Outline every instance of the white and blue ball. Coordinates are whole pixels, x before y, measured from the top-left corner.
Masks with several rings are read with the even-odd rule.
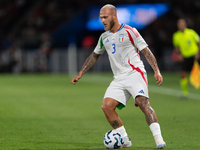
[[[107,147],[105,148],[112,149],[118,149],[122,148],[122,147],[124,143],[124,137],[123,139],[121,133],[115,130],[111,130],[109,131],[105,134],[104,139],[103,141],[105,146]]]

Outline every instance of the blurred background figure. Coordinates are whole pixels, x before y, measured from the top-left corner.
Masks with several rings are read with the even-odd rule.
[[[183,94],[181,97],[182,99],[186,99],[188,95],[188,76],[187,78],[188,72],[190,72],[194,63],[194,60],[199,60],[200,55],[199,50],[200,52],[200,42],[199,35],[192,29],[187,28],[187,24],[185,19],[181,18],[182,19],[178,19],[177,23],[178,31],[176,31],[173,35],[173,39],[174,51],[176,52],[178,61],[181,62],[181,71],[180,75],[181,79],[180,80],[180,85],[182,89]]]
[[[50,72],[50,56],[52,49],[52,42],[51,42],[49,33],[45,32],[47,33],[43,33],[41,37],[40,48],[39,46],[38,61],[38,66],[37,68],[38,72]]]
[[[94,36],[88,35],[87,36],[83,38],[82,43],[82,47],[85,49],[93,49],[95,46],[97,41],[96,40]]]
[[[2,52],[0,56],[1,56],[0,59],[1,60],[0,63],[0,72],[5,73],[19,73],[23,71],[23,61],[22,63],[23,57],[22,50],[15,45],[14,44],[10,46],[6,49],[6,50]]]

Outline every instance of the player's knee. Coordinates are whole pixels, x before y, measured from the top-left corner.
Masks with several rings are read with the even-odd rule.
[[[102,109],[105,113],[106,110],[111,110],[111,107],[109,103],[104,101],[103,101],[102,105]]]
[[[115,110],[115,109],[117,105],[116,103],[115,105],[116,101],[114,100],[109,98],[105,98],[103,101],[102,105],[102,109],[104,112],[108,110]]]
[[[147,97],[141,96],[137,96],[135,100],[137,105],[141,108],[147,108],[145,107],[150,106],[149,99]]]
[[[102,110],[105,111],[106,110],[106,106],[103,102],[102,104]]]

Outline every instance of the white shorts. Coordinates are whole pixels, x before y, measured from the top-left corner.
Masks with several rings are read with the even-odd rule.
[[[134,99],[139,95],[144,96],[148,98],[149,98],[148,87],[147,74],[142,72],[140,73],[136,71],[136,72],[133,73],[122,78],[118,79],[114,79],[110,84],[105,93],[104,98],[112,98],[119,102],[123,104],[124,106],[125,107],[127,103],[131,96],[132,95]]]

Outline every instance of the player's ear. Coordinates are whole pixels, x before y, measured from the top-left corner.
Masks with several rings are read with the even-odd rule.
[[[113,13],[113,19],[116,20],[117,18],[117,13]]]

